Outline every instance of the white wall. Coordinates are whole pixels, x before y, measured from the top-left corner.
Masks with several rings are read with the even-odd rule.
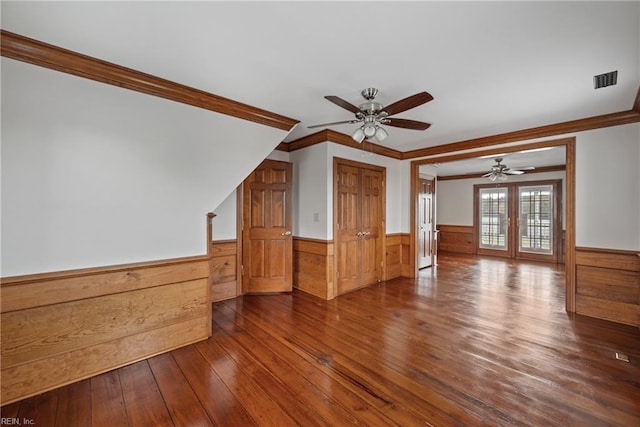
[[[144,261],[202,254],[206,252],[206,213],[215,209],[286,135],[284,131],[19,62],[2,57],[2,172],[2,228],[1,276],[6,276]]]
[[[489,184],[490,182],[485,178],[474,178],[470,179],[459,179],[438,181],[436,197],[437,218],[438,224],[473,226],[474,199],[473,194],[474,191],[473,186],[477,184]],[[522,175],[516,176],[509,176],[508,182],[521,182],[543,180],[562,179],[562,193],[563,207],[566,201],[565,172],[533,173],[529,172]],[[563,208],[563,225],[567,215]]]
[[[234,189],[224,201],[212,211],[217,215],[213,220],[213,241],[224,240],[229,240],[236,239],[237,235],[237,230],[236,226],[237,220],[236,214],[237,210],[237,189]]]
[[[329,143],[321,143],[302,149],[290,152],[290,160],[293,164],[293,212],[294,223],[293,230],[294,236],[319,239],[327,239],[332,229],[332,213],[329,209],[329,202],[332,198],[331,173],[330,169],[332,166],[328,164],[328,149]]]
[[[576,246],[640,251],[640,123],[626,125],[595,130],[579,134],[577,139],[576,156]]]

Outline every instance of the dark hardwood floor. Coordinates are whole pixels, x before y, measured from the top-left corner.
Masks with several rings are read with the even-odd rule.
[[[556,265],[474,257],[441,256],[436,274],[426,270],[418,280],[398,279],[365,288],[327,302],[294,290],[293,294],[242,297],[213,305],[213,337],[206,341],[180,349],[2,408],[2,416],[34,421],[36,426],[210,426],[343,426],[348,425],[397,426],[640,426],[640,333],[637,329],[570,315],[564,312],[564,272]],[[629,355],[629,363],[614,359],[616,352]]]

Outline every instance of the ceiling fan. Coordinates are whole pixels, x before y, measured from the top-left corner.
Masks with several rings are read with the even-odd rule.
[[[517,169],[518,170],[511,169],[504,164],[502,164],[503,158],[499,157],[495,159],[496,164],[491,167],[490,171],[481,177],[487,177],[491,182],[498,181],[507,181],[507,175],[519,175],[523,174],[525,170],[531,170],[536,168],[534,167],[525,167]]]
[[[378,93],[378,89],[374,88],[367,88],[360,91],[366,101],[358,106],[352,104],[337,96],[325,96],[326,99],[339,106],[355,114],[355,119],[321,124],[307,127],[314,128],[340,124],[355,123],[363,123],[351,136],[356,142],[360,143],[366,138],[376,137],[378,141],[382,141],[388,137],[388,133],[380,125],[384,125],[415,130],[425,130],[431,126],[429,123],[412,120],[389,117],[391,116],[419,106],[433,100],[433,96],[426,92],[421,92],[403,99],[395,102],[385,107],[380,103],[373,101]]]

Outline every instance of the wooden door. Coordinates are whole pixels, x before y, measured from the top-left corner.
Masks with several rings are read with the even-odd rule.
[[[418,253],[418,269],[432,266],[434,224],[433,223],[433,193],[434,181],[421,178],[419,180],[418,209],[417,251]]]
[[[357,213],[361,210],[359,197],[360,175],[360,169],[351,165],[338,164],[336,176],[335,219],[334,217],[336,235],[335,240],[337,244],[337,255],[338,293],[342,293],[360,287],[360,264],[359,260],[360,248],[360,217]]]
[[[334,218],[335,226],[337,292],[341,294],[379,281],[382,277],[382,270],[384,227],[384,169],[375,166],[365,167],[355,162],[342,160],[334,162],[335,176]]]
[[[362,168],[360,172],[360,198],[361,208],[359,213],[361,237],[360,238],[360,251],[359,264],[361,269],[360,274],[360,285],[363,286],[379,281],[382,276],[382,229],[383,213],[382,194],[384,190],[383,185],[383,174],[381,171]]]
[[[243,291],[249,293],[280,292],[288,292],[292,290],[292,264],[293,266],[291,185],[292,172],[290,163],[271,160],[266,160],[243,182],[243,206],[242,251]]]

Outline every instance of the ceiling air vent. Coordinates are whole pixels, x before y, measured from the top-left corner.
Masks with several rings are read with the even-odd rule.
[[[594,76],[594,88],[596,89],[614,85],[616,85],[617,81],[618,70]]]

